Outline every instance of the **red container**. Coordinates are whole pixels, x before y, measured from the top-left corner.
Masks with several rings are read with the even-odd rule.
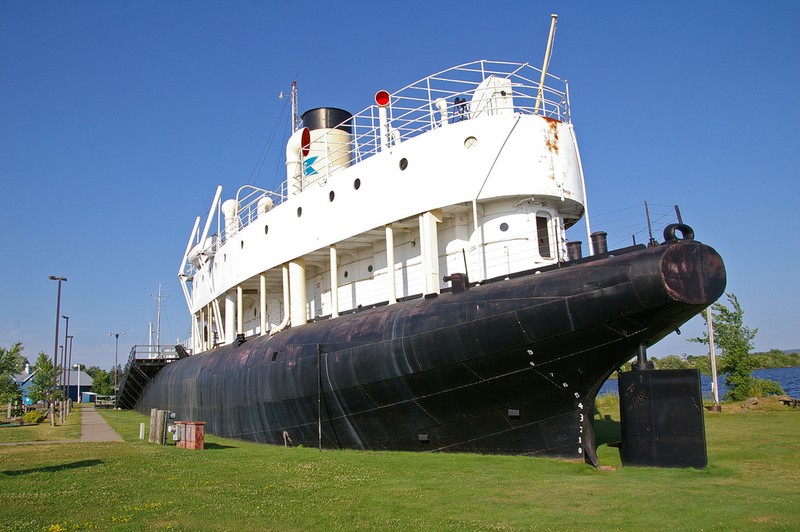
[[[204,428],[205,422],[187,421],[176,421],[174,425],[177,425],[180,432],[181,436],[177,443],[177,447],[194,450],[204,450]]]

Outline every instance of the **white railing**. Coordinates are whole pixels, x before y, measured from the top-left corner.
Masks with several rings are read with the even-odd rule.
[[[235,200],[238,207],[237,211],[238,223],[230,232],[224,227],[223,218],[221,211],[221,202],[217,207],[218,238],[213,239],[215,250],[229,238],[233,236],[240,230],[256,219],[260,213],[265,212],[286,199],[286,182],[282,182],[281,192],[271,191],[250,185],[244,185],[238,189]]]
[[[172,360],[178,358],[174,345],[141,345],[137,344],[132,347],[129,357],[128,363],[126,367],[131,365],[134,360]]]
[[[249,185],[244,185],[237,191],[236,200],[239,207],[238,215],[242,226],[246,226],[258,216],[262,212],[270,209],[273,205],[277,205],[286,199],[286,193],[270,191]],[[269,201],[268,207],[262,202]],[[285,190],[285,181],[282,186]]]
[[[387,109],[387,138],[382,140],[378,105],[371,105],[340,125],[351,132],[351,141],[317,161],[315,167],[327,169],[331,161],[339,162],[343,159],[355,164],[379,152],[382,144],[390,146],[452,123],[472,119],[483,113],[491,114],[501,112],[543,116],[565,122],[571,121],[567,81],[548,74],[544,86],[540,86],[541,70],[527,63],[504,62],[481,60],[460,65],[421,79],[391,94],[390,102]],[[261,199],[269,197],[276,206],[287,198],[287,183],[283,182],[280,192],[267,191],[247,184],[237,191],[238,216],[239,222],[227,235],[221,216],[221,204],[217,206],[218,232],[213,241],[214,252],[230,237],[258,217]],[[502,87],[510,89],[499,94],[489,93],[495,86],[487,87],[483,82],[491,77],[499,79]],[[307,186],[329,175],[326,170],[315,176],[306,176],[302,182]],[[194,274],[194,268],[188,265],[186,274]],[[499,109],[495,100],[503,102]]]
[[[482,60],[457,66],[422,79],[392,94],[388,108],[388,137],[384,142],[390,145],[404,141],[447,124],[472,118],[475,112],[483,112],[471,108],[473,104],[490,98],[477,91],[486,91],[480,84],[492,76],[508,81],[512,93],[502,95],[514,103],[507,111],[522,114],[537,114],[565,122],[570,122],[569,98],[567,82],[551,75],[546,76],[547,81],[539,96],[541,71],[527,63],[500,62]],[[380,151],[381,141],[378,105],[371,105],[344,123],[352,132],[352,145],[348,147],[350,160],[357,163]],[[330,157],[337,159],[342,158],[343,153],[332,153]]]

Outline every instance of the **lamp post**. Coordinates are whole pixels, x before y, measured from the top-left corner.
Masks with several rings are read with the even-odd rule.
[[[60,379],[62,392],[60,414],[61,423],[63,424],[65,417],[65,412],[64,403],[66,399],[65,395],[65,379],[67,375],[66,357],[68,344],[69,316],[62,315],[61,317],[66,321],[65,330],[65,338],[63,346],[61,365],[62,370]]]
[[[58,344],[60,313],[61,287],[62,281],[67,282],[67,277],[60,277],[51,275],[48,279],[58,281],[57,304],[56,314],[55,335],[53,362],[53,396],[54,396],[56,385],[56,375],[55,371],[57,366]],[[54,397],[51,397],[51,403],[50,407],[51,427],[55,427],[55,422]]]
[[[115,337],[115,354],[114,377],[114,401],[116,404],[116,397],[118,393],[118,340],[120,335],[125,335],[125,330],[118,332],[109,332],[108,335]]]
[[[53,386],[53,416],[57,415],[56,414],[56,398],[61,395],[61,387],[59,386],[56,392],[56,386]],[[63,360],[64,356],[64,346],[61,344],[58,348],[59,355]],[[53,366],[53,379],[59,380],[56,374],[58,371],[58,366]],[[63,408],[58,408],[58,417],[61,418],[61,413],[63,410]],[[61,422],[63,426],[64,420],[62,417]]]
[[[713,407],[715,411],[721,411],[721,407],[719,399],[716,362],[715,345],[713,323],[713,319],[711,311],[711,307],[706,307],[706,316],[709,344],[709,352],[711,364],[712,376],[712,390],[715,403]]]
[[[81,403],[82,401],[80,390],[80,375],[81,369],[80,371],[81,365],[79,364],[74,364],[76,365],[72,366],[78,370],[77,387],[77,397],[78,403]]]
[[[71,385],[71,370],[72,366],[71,362],[72,342],[74,337],[70,334],[67,338],[69,342],[67,363],[65,367],[69,368],[68,371],[66,381],[66,395],[65,400],[68,405],[70,400],[69,395],[69,389]],[[67,413],[70,414],[69,410]]]
[[[67,338],[69,338],[69,349],[68,362],[68,366],[72,367],[71,359],[73,343],[74,336],[71,335]]]

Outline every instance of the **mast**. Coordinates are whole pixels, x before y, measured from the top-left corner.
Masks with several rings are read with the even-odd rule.
[[[157,304],[157,309],[156,332],[156,344],[160,353],[160,325],[161,303],[161,284],[160,282],[158,287]]]
[[[541,74],[541,75],[534,113],[535,115],[538,111],[543,99],[543,92],[547,70],[548,68],[552,50],[552,46],[555,34],[557,18],[558,14],[551,14],[551,24]]]
[[[156,330],[156,334],[155,343],[157,352],[160,353],[161,352],[160,335],[160,323],[161,307],[162,299],[170,296],[162,296],[162,286],[159,282],[158,290],[156,295],[151,294],[151,298],[152,297],[157,300],[157,307]]]
[[[291,133],[293,134],[297,131],[300,121],[298,114],[298,99],[297,82],[292,80],[290,93],[291,113]],[[285,92],[281,90],[278,96],[280,100],[284,100],[285,96]]]
[[[291,103],[291,114],[292,112],[291,125],[292,133],[296,132],[299,124],[298,109],[298,101],[297,82],[292,80],[290,99]]]

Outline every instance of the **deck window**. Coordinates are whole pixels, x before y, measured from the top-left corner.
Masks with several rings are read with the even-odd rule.
[[[551,258],[552,256],[550,240],[549,228],[548,228],[550,217],[542,214],[537,214],[536,219],[538,247],[540,256],[544,258]]]

